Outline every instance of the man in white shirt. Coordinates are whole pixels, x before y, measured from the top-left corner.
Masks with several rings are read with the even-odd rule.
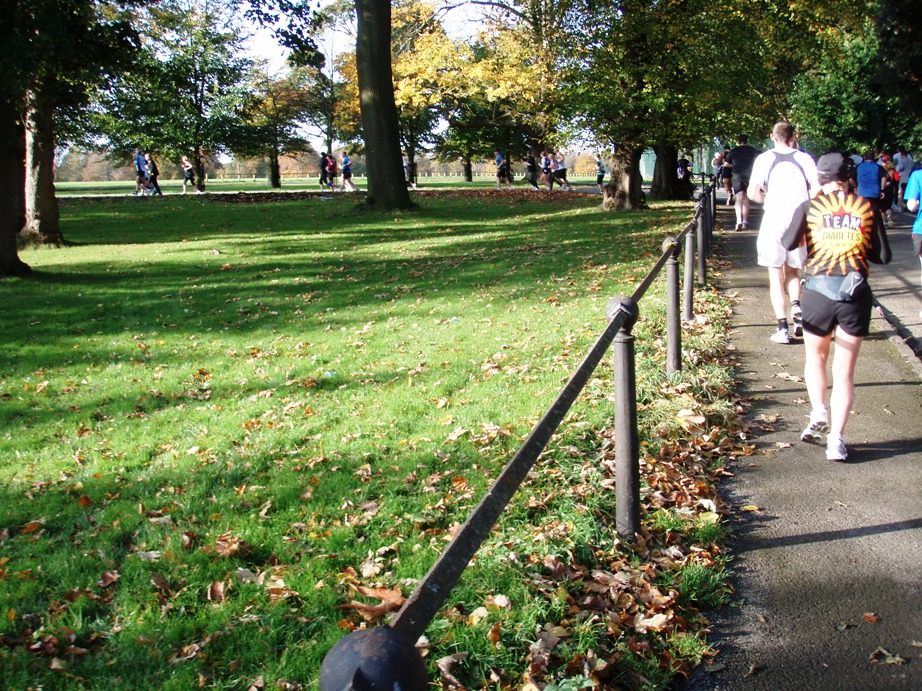
[[[774,125],[771,137],[774,148],[759,155],[754,161],[747,191],[749,199],[763,204],[763,215],[757,239],[758,264],[768,268],[771,303],[777,320],[777,331],[770,337],[773,342],[785,344],[790,343],[791,332],[787,317],[787,304],[790,299],[794,337],[802,336],[800,300],[801,289],[799,271],[806,258],[806,248],[802,246],[789,252],[781,243],[782,235],[789,225],[796,209],[811,198],[819,188],[815,162],[810,155],[794,148],[795,140],[793,127],[789,122],[779,121]]]
[[[899,176],[900,182],[899,194],[897,200],[902,211],[906,211],[906,206],[904,199],[906,188],[915,163],[912,157],[907,151],[906,147],[900,147],[898,152],[892,156],[895,165],[895,169]]]

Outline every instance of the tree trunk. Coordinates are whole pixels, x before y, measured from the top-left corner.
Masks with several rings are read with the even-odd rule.
[[[279,152],[274,146],[270,152],[270,181],[269,179],[270,185],[273,189],[277,189],[281,188],[281,178],[280,171]]]
[[[693,184],[690,178],[684,181],[679,179],[677,175],[678,161],[678,148],[673,145],[661,145],[653,147],[656,157],[651,193],[651,198],[663,200],[688,200],[693,190]]]
[[[464,158],[462,162],[463,164],[463,170],[464,178],[466,182],[473,182],[472,162],[470,158]]]
[[[195,189],[201,192],[205,191],[206,184],[204,159],[201,153],[197,150],[192,160],[195,178],[194,185]]]
[[[609,180],[604,190],[602,208],[606,210],[641,209],[646,207],[645,195],[642,190],[642,181],[639,166],[644,147],[640,145],[624,145],[618,147],[613,158]]]
[[[669,145],[662,145],[652,147],[656,156],[653,177],[650,194],[652,198],[664,200],[674,199],[678,180],[676,172],[678,161],[678,154],[677,147]]]
[[[383,0],[355,0],[357,19],[356,63],[358,75],[361,117],[365,143],[368,184],[366,206],[386,210],[410,209],[413,205],[403,177],[397,113],[393,93],[393,81],[391,63],[391,4]]]
[[[26,150],[25,173],[25,185],[26,222],[20,234],[21,245],[35,245],[50,244],[61,246],[65,243],[60,226],[60,214],[54,186],[54,162],[55,140],[53,122],[54,106],[40,89],[30,91],[27,97],[27,113],[25,125],[25,144]]]
[[[31,271],[30,267],[19,259],[17,242],[19,233],[25,222],[25,135],[21,109],[14,103],[10,103],[4,98],[0,98],[0,276],[23,276]]]

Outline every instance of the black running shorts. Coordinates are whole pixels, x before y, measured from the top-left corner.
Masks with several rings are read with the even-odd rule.
[[[818,336],[828,336],[838,324],[847,334],[856,337],[866,337],[869,332],[872,308],[872,291],[868,288],[862,290],[853,302],[842,302],[834,301],[813,290],[803,288],[801,300],[803,327],[806,332]]]

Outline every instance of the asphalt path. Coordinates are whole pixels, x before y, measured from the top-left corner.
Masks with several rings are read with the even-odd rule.
[[[871,334],[862,345],[856,373],[856,397],[845,435],[849,451],[848,463],[828,463],[823,448],[798,441],[809,410],[803,378],[804,352],[800,342],[780,346],[768,340],[776,325],[767,296],[768,278],[764,269],[755,264],[758,208],[750,231],[735,232],[731,207],[720,206],[717,251],[728,264],[714,279],[734,303],[732,344],[736,351],[740,391],[752,404],[746,415],[756,453],[730,468],[734,475],[721,489],[730,511],[734,603],[711,615],[711,641],[720,653],[697,669],[686,686],[690,690],[922,690],[922,369],[914,349],[922,332],[922,271],[910,243],[911,214],[899,214],[889,232],[895,260],[887,267],[873,265],[870,282],[880,307],[875,311]]]

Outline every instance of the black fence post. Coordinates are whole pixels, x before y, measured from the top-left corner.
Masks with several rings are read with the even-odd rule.
[[[706,257],[710,257],[712,249],[712,233],[714,214],[711,205],[709,192],[702,196],[700,201],[702,213],[701,216],[701,222],[703,226],[704,236],[704,244],[702,247],[705,253]]]
[[[678,256],[682,248],[675,237],[667,237],[662,244],[662,252],[671,252],[665,266],[666,272],[667,334],[667,374],[672,374],[681,370],[681,335],[679,307],[679,267]]]
[[[695,274],[695,232],[688,232],[685,236],[685,257],[684,270],[683,293],[683,320],[690,321],[694,317],[693,308],[694,280]]]
[[[712,202],[712,187],[709,186],[703,200],[703,202],[708,210],[708,218],[706,226],[707,240],[707,256],[710,257],[712,255],[714,230],[716,223],[716,209]]]
[[[640,531],[640,504],[639,439],[637,426],[636,382],[634,337],[630,332],[637,320],[639,312],[637,301],[623,296],[618,303],[610,302],[608,308],[610,317],[618,310],[628,315],[613,341],[614,377],[615,382],[616,490],[616,530],[623,539],[632,540]]]
[[[695,222],[696,226],[696,241],[697,257],[698,279],[698,285],[704,287],[707,282],[707,239],[705,225],[702,218],[703,214],[698,216]]]

